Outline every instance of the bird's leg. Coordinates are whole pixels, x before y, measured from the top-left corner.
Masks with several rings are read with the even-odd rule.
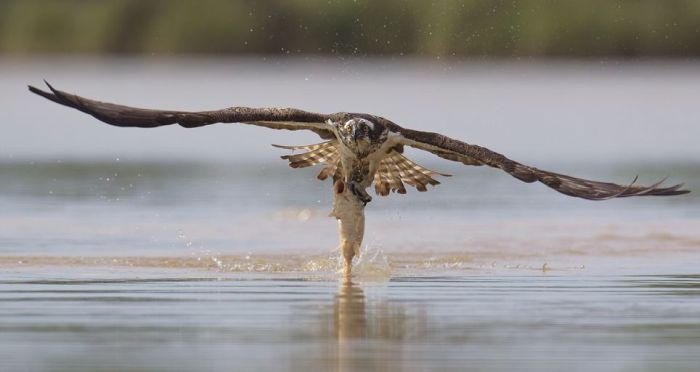
[[[365,203],[358,199],[352,191],[348,190],[342,181],[337,181],[334,187],[334,207],[331,216],[335,217],[338,221],[340,246],[339,247],[344,259],[344,276],[348,279],[351,274],[353,256],[359,255],[364,233],[364,209]]]

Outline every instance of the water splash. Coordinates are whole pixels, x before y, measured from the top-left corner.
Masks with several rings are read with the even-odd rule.
[[[390,261],[388,257],[384,252],[380,245],[367,245],[356,261],[353,268],[353,275],[357,280],[364,281],[386,281],[390,279],[392,274],[392,270]]]

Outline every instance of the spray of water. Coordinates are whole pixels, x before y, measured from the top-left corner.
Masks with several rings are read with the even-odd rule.
[[[376,244],[368,244],[364,249],[359,257],[354,264],[353,272],[353,276],[356,280],[363,281],[386,281],[390,279],[392,273],[391,266],[388,256],[384,252],[380,245]]]

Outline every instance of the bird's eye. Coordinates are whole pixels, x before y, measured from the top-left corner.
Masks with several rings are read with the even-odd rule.
[[[366,134],[370,133],[369,132],[369,126],[365,125],[363,125],[363,132]]]

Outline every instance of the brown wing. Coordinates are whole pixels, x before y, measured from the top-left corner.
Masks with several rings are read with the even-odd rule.
[[[668,187],[659,187],[662,181],[648,187],[635,185],[636,178],[630,185],[621,185],[613,183],[593,181],[550,172],[521,164],[486,148],[462,142],[437,133],[417,131],[403,128],[393,123],[386,123],[390,130],[400,134],[399,141],[400,143],[431,152],[441,157],[471,165],[486,165],[503,170],[522,181],[530,183],[538,181],[561,193],[571,196],[592,200],[602,200],[619,197],[656,195],[658,196],[687,194],[691,191],[680,189],[683,185],[679,184]]]
[[[326,120],[330,119],[330,115],[308,112],[292,108],[262,108],[232,107],[219,110],[195,112],[144,109],[102,102],[82,97],[55,89],[50,84],[46,83],[51,92],[44,91],[29,85],[30,91],[59,104],[74,108],[89,114],[106,123],[115,126],[149,128],[175,124],[188,128],[200,127],[217,123],[239,123],[256,125],[274,129],[299,130],[311,130],[325,139],[335,138]]]

